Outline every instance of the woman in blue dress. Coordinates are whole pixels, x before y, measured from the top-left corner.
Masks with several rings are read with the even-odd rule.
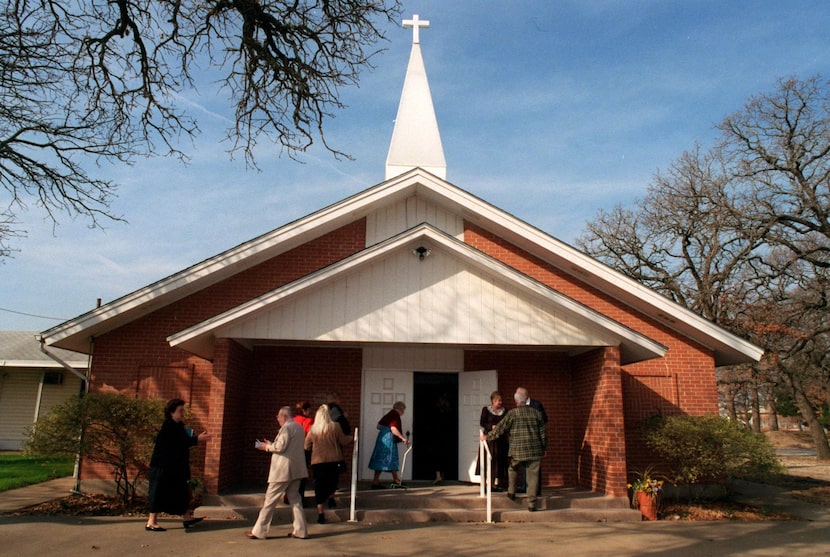
[[[401,483],[398,476],[399,462],[397,443],[401,442],[408,444],[408,440],[401,431],[402,427],[401,417],[404,413],[406,406],[401,400],[394,404],[392,409],[378,422],[377,427],[379,431],[369,464],[369,468],[374,470],[372,489],[382,489],[379,479],[381,472],[391,472],[394,481],[397,485]]]

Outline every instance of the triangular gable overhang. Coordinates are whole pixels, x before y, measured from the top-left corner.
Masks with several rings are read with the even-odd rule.
[[[140,318],[203,289],[218,283],[236,274],[368,215],[378,206],[417,193],[432,198],[440,189],[441,179],[421,169],[416,169],[366,190],[237,246],[45,331],[41,333],[46,344],[83,353],[90,353],[90,340]]]
[[[269,312],[278,311],[279,307],[308,294],[339,278],[356,272],[395,253],[405,253],[417,258],[416,247],[428,246],[433,257],[439,253],[505,283],[538,301],[539,305],[547,305],[576,323],[597,331],[607,339],[603,345],[619,345],[622,363],[629,363],[662,356],[668,351],[666,347],[551,289],[512,268],[427,224],[421,224],[394,237],[370,247],[352,256],[171,336],[167,339],[172,346],[186,350],[208,359],[212,358],[215,338],[235,338],[248,345],[278,341],[282,339],[248,338],[240,332],[249,324]],[[595,345],[569,347],[574,354],[595,347]],[[361,338],[351,338],[350,342],[360,342]],[[312,342],[319,339],[305,339]]]
[[[758,361],[763,353],[762,349],[736,336],[557,239],[424,170],[416,168],[222,253],[44,332],[43,337],[47,344],[85,353],[89,352],[89,339],[114,329],[237,273],[369,214],[374,210],[399,198],[417,194],[448,207],[466,220],[492,232],[532,254],[574,275],[584,282],[706,347],[713,351],[716,366]]]

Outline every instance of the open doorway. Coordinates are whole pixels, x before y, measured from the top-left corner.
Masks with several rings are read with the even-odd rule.
[[[459,382],[457,373],[440,373],[414,372],[413,404],[414,408],[412,428],[413,439],[412,478],[416,480],[435,480],[438,471],[443,479],[458,480],[458,394]]]

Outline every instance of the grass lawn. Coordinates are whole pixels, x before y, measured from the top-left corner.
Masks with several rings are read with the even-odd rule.
[[[39,483],[51,479],[72,475],[74,466],[74,459],[70,457],[44,456],[33,456],[18,454],[0,454],[0,492],[24,486]]]

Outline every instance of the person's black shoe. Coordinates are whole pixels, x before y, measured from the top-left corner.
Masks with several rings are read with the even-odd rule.
[[[326,523],[326,519],[325,514],[318,514],[317,524],[324,524]]]
[[[166,529],[160,526],[156,525],[145,525],[145,530],[147,531],[158,532],[162,532],[166,531]]]
[[[183,523],[184,528],[189,528],[200,522],[204,520],[204,517],[200,517],[196,518],[193,518],[189,520],[184,520]]]

